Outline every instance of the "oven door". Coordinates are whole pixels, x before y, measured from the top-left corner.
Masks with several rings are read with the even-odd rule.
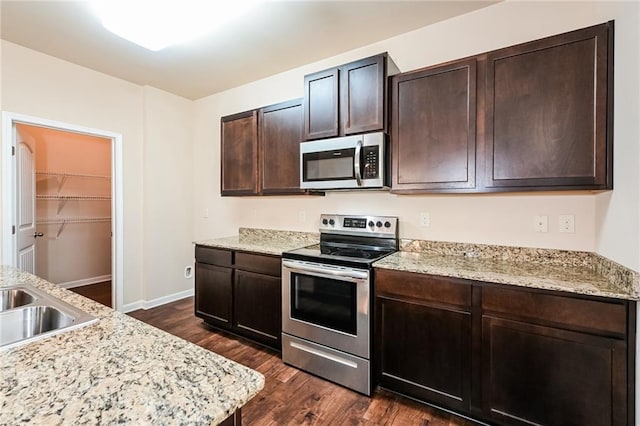
[[[283,290],[282,294],[283,318],[282,328],[284,333],[368,359],[370,355],[369,341],[370,333],[370,272],[366,269],[360,269],[293,260],[283,259],[282,274]]]

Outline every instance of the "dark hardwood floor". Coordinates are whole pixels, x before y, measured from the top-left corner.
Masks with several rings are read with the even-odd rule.
[[[109,307],[112,307],[112,285],[111,281],[105,281],[105,282],[72,288],[69,289],[69,290],[93,300]]]
[[[432,408],[380,389],[370,398],[283,364],[278,353],[229,334],[216,331],[207,327],[193,313],[193,298],[188,298],[152,309],[130,312],[131,316],[265,374],[265,388],[242,409],[243,425],[420,425],[424,426],[471,425],[475,423]]]

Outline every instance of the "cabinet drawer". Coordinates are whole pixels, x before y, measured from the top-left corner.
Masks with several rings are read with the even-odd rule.
[[[272,256],[238,252],[236,255],[236,262],[235,264],[237,269],[269,275],[278,277],[281,276],[281,258],[278,256]]]
[[[381,294],[401,296],[410,298],[462,306],[470,306],[472,287],[466,280],[406,272],[375,268],[375,275],[376,295],[383,295]]]
[[[204,246],[197,245],[195,249],[195,253],[196,261],[202,263],[217,265],[222,266],[231,266],[233,263],[233,254],[231,251],[206,247]]]
[[[587,328],[605,332],[626,334],[626,303],[622,301],[609,303],[534,292],[527,290],[516,290],[493,287],[482,287],[482,308],[486,311],[509,314],[514,317],[518,317],[562,324],[581,329]]]

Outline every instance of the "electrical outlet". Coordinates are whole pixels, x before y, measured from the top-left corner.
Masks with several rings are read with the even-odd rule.
[[[187,265],[184,270],[184,276],[187,280],[188,279],[192,278],[193,274],[193,268],[191,265]]]
[[[203,218],[208,218],[209,216],[209,209],[207,208],[206,207],[203,211]]]
[[[570,214],[568,215],[560,215],[559,218],[559,232],[564,233],[574,233],[575,231],[575,216]]]
[[[548,231],[548,216],[546,215],[542,215],[538,216],[534,216],[534,228],[536,233],[547,233]]]
[[[300,210],[299,213],[299,222],[301,223],[305,223],[306,221],[306,211],[304,210]]]
[[[421,212],[419,216],[419,223],[421,227],[429,227],[430,225],[430,212]]]

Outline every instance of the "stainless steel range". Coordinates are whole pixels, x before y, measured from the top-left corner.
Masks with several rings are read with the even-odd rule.
[[[283,253],[282,268],[283,297],[282,354],[284,362],[367,395],[372,393],[372,376],[371,347],[373,279],[372,263],[396,251],[398,246],[397,217],[390,217],[322,214],[320,220],[320,244]]]

